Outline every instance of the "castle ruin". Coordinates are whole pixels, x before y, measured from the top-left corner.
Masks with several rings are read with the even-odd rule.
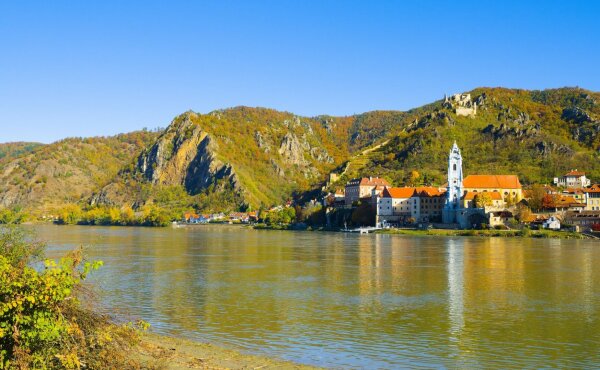
[[[444,94],[444,100],[443,107],[449,109],[453,109],[455,113],[459,116],[472,116],[476,115],[477,111],[477,103],[473,102],[470,94],[455,94],[449,97]]]

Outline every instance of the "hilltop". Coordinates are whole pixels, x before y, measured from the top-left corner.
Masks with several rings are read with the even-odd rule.
[[[470,106],[478,106],[474,114],[466,114],[455,102],[442,100],[408,111],[377,111],[346,117],[321,116],[307,117],[265,108],[236,107],[203,114],[190,111],[177,116],[162,133],[144,131],[104,138],[71,138],[47,145],[25,143],[0,144],[0,205],[45,209],[73,203],[121,207],[126,204],[136,210],[149,203],[171,210],[174,215],[183,210],[214,211],[268,207],[320,188],[328,181],[331,172],[341,175],[338,181],[329,184],[330,189],[342,186],[350,178],[361,176],[382,176],[396,186],[409,183],[412,171],[419,172],[418,183],[441,184],[445,182],[447,153],[455,139],[463,151],[465,173],[515,173],[525,184],[550,182],[552,178],[572,168],[584,169],[597,182],[600,178],[600,94],[579,88],[565,88],[539,91],[499,88],[478,88],[470,91]]]
[[[420,108],[409,111],[387,143],[365,155],[352,158],[348,164],[349,169],[335,186],[341,186],[348,178],[371,175],[384,177],[397,186],[409,183],[412,170],[420,173],[419,182],[427,184],[444,184],[448,151],[455,139],[462,150],[466,174],[480,173],[517,174],[524,184],[549,183],[554,177],[574,168],[585,170],[592,179],[600,180],[600,94],[579,88],[566,88],[538,91],[498,88],[479,88],[469,92],[471,99],[478,107],[474,115],[457,115],[456,107],[441,100]]]

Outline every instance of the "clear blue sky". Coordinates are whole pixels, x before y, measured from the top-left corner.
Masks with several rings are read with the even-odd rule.
[[[600,91],[600,2],[586,1],[369,1],[155,1],[133,2],[100,0],[96,1],[0,1],[0,142],[23,140],[49,142],[68,136],[108,135],[148,127],[166,126],[175,115],[190,109],[200,112],[240,105],[269,107],[305,115],[325,114],[346,115],[377,109],[406,110],[441,98],[443,94],[468,90],[480,86],[501,86],[534,89],[573,86]]]

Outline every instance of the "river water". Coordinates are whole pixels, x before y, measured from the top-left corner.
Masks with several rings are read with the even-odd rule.
[[[271,355],[306,364],[339,368],[592,368],[600,366],[600,245],[597,241],[513,239],[464,237],[417,237],[310,232],[258,231],[236,226],[153,228],[43,226],[36,227],[38,236],[49,242],[49,254],[55,256],[81,245],[85,246],[91,258],[103,260],[105,264],[91,279],[100,289],[101,298],[117,312],[148,321],[156,332],[220,345],[256,354]]]

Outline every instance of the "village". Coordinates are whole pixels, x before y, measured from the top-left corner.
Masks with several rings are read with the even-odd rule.
[[[600,184],[592,184],[585,172],[575,169],[553,179],[552,185],[542,184],[523,187],[517,174],[471,174],[463,176],[463,158],[456,142],[449,152],[448,163],[447,183],[439,186],[414,186],[394,187],[387,180],[377,177],[353,178],[335,192],[326,192],[318,199],[313,199],[306,207],[316,207],[323,212],[322,225],[328,230],[335,229],[345,231],[389,229],[401,228],[408,229],[482,229],[513,230],[527,228],[534,230],[547,230],[576,232],[589,234],[600,231]],[[305,224],[298,217],[302,208],[290,200],[285,204],[258,211],[204,214],[186,213],[181,221],[186,224],[226,223],[231,224],[276,224],[280,225]],[[348,216],[358,212],[359,208],[369,210],[367,217],[357,221]],[[336,212],[345,213],[344,222],[332,222],[330,216]],[[350,229],[348,223],[355,228]]]
[[[350,180],[344,188],[328,195],[326,204],[335,208],[354,208],[362,204],[368,204],[373,208],[375,216],[373,222],[374,228],[395,228],[402,227],[447,229],[452,228],[468,229],[475,228],[513,229],[525,227],[536,229],[565,230],[586,233],[600,230],[600,184],[592,185],[585,172],[574,169],[553,180],[553,185],[534,185],[524,188],[517,175],[471,174],[463,177],[462,158],[459,147],[455,143],[449,153],[447,183],[439,186],[393,187],[385,179],[376,177],[364,177]]]

